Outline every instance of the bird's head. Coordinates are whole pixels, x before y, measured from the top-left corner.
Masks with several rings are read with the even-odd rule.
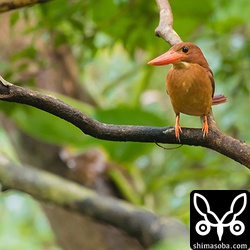
[[[192,43],[188,42],[183,42],[175,45],[170,48],[167,52],[152,60],[148,62],[149,65],[158,66],[171,64],[184,63],[195,63],[200,65],[203,67],[209,67],[208,63],[199,47],[196,45]]]

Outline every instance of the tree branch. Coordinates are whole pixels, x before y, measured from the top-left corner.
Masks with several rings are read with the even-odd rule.
[[[16,9],[32,5],[40,3],[44,3],[52,0],[5,0],[0,2],[0,13],[5,12]]]
[[[173,17],[171,7],[168,1],[169,0],[156,0],[156,2],[158,6],[160,16],[159,20],[159,24],[155,31],[156,36],[160,37],[162,38],[172,46],[183,41],[181,39],[179,36],[173,29]]]
[[[212,114],[209,117],[209,123],[210,129],[208,135],[204,139],[201,129],[182,128],[181,143],[176,140],[173,127],[158,127],[142,126],[120,125],[105,124],[97,121],[87,115],[59,100],[53,97],[31,90],[26,89],[12,84],[6,81],[0,76],[0,100],[25,104],[32,106],[45,111],[63,119],[71,123],[80,129],[84,133],[99,139],[115,141],[150,142],[191,145],[200,146],[212,149],[250,168],[250,149],[245,143],[224,134],[218,130],[213,119]]]
[[[148,247],[157,242],[168,239],[184,237],[188,236],[188,231],[186,227],[176,220],[159,217],[152,213],[141,208],[136,207],[126,202],[108,197],[103,197],[88,189],[50,173],[32,168],[21,166],[17,166],[9,161],[0,154],[0,182],[6,187],[22,191],[47,202],[51,202],[56,205],[78,212],[81,214],[86,215],[100,222],[107,223],[123,230],[131,236],[136,238],[144,247]]]

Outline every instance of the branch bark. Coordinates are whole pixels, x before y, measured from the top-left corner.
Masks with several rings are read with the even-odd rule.
[[[163,38],[170,46],[172,46],[178,43],[182,42],[182,41],[178,34],[174,31],[173,26],[173,17],[171,7],[168,1],[169,0],[155,0],[158,6],[160,18],[159,16],[159,24],[155,31],[156,36]]]
[[[44,3],[52,0],[5,0],[0,2],[0,13],[5,12],[16,9],[29,6],[31,5]]]
[[[181,143],[176,140],[173,127],[158,127],[142,126],[120,125],[105,124],[97,121],[87,115],[59,100],[53,97],[31,90],[26,89],[12,84],[6,81],[0,76],[0,100],[25,104],[32,106],[45,111],[63,119],[71,123],[80,129],[84,133],[99,139],[106,140],[116,141],[147,142],[192,145],[205,147],[216,151],[250,168],[250,149],[246,143],[233,138],[220,132],[216,126],[215,122],[211,113],[208,118],[209,125],[210,129],[208,135],[204,139],[201,129],[182,128]]]
[[[108,197],[103,197],[90,190],[79,185],[47,172],[28,167],[18,166],[12,163],[7,159],[0,155],[0,181],[6,187],[19,190],[29,194],[41,200],[43,200],[90,217],[100,222],[108,224],[121,229],[131,236],[136,238],[144,247],[148,247],[162,240],[185,237],[189,234],[187,228],[182,224],[176,220],[159,217],[152,213],[141,208],[136,207],[126,202]]]

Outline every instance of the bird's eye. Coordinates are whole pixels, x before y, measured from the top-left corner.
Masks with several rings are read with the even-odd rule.
[[[182,49],[183,52],[186,53],[189,51],[188,47],[186,46],[185,45]]]

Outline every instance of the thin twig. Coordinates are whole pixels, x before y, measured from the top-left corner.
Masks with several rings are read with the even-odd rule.
[[[168,42],[170,46],[172,46],[183,41],[181,39],[179,36],[173,29],[173,17],[171,7],[168,1],[166,0],[156,0],[156,2],[158,6],[160,18],[159,19],[159,24],[155,31],[156,36],[163,38],[166,42]]]

